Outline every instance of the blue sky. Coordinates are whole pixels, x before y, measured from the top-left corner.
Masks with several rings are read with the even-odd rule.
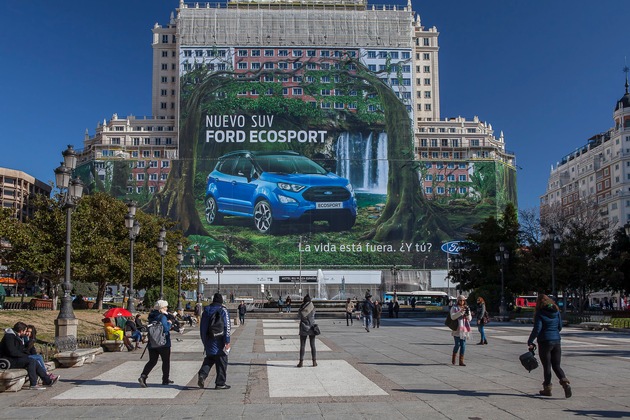
[[[440,33],[441,117],[463,116],[469,119],[476,115],[505,134],[507,149],[517,154],[519,209],[536,208],[545,188],[551,165],[586,142],[588,138],[611,127],[614,105],[624,92],[624,60],[630,53],[628,26],[630,19],[630,3],[626,0],[527,0],[415,0],[412,5],[426,27],[436,26]],[[166,25],[179,0],[114,0],[93,2],[35,0],[0,2],[3,24],[0,60],[0,166],[22,170],[44,181],[52,180],[67,143],[80,149],[86,128],[93,135],[98,121],[111,118],[112,114],[142,116],[151,114],[151,29],[156,22]],[[398,0],[390,4],[406,4]]]

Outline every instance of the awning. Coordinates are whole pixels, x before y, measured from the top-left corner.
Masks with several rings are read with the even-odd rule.
[[[15,285],[19,282],[17,280],[12,278],[6,277],[2,278],[0,278],[0,284],[7,285]]]

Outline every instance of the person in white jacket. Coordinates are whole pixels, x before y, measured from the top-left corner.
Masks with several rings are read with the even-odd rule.
[[[466,347],[466,342],[470,335],[471,329],[470,322],[472,319],[470,308],[466,305],[466,297],[459,294],[456,305],[453,305],[450,312],[451,319],[458,320],[458,326],[457,330],[451,332],[454,339],[454,346],[452,356],[452,365],[456,364],[457,353],[459,352],[459,366],[466,366],[464,362],[464,358]]]

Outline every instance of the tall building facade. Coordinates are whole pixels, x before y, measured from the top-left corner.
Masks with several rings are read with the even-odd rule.
[[[602,222],[614,230],[630,221],[630,94],[626,77],[625,94],[616,102],[613,114],[614,126],[606,131],[592,136],[586,143],[565,156],[552,167],[545,194],[540,197],[541,218],[548,212],[560,208],[563,214],[570,217],[580,212],[579,203],[586,202],[595,204]]]
[[[33,214],[34,208],[30,202],[31,198],[38,193],[49,197],[52,190],[51,186],[22,171],[5,168],[0,168],[0,206],[4,209],[9,209],[15,216],[18,220],[23,221]]]

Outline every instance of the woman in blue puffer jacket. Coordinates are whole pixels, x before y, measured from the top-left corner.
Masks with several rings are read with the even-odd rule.
[[[558,378],[567,398],[571,397],[572,393],[569,381],[560,365],[561,359],[561,341],[560,332],[562,328],[562,321],[558,307],[550,297],[544,294],[540,294],[537,299],[534,320],[534,326],[528,340],[528,346],[531,351],[534,347],[534,340],[537,339],[540,357],[544,375],[543,390],[539,391],[540,395],[547,396],[551,396],[552,387],[551,380],[551,372],[552,368]]]

